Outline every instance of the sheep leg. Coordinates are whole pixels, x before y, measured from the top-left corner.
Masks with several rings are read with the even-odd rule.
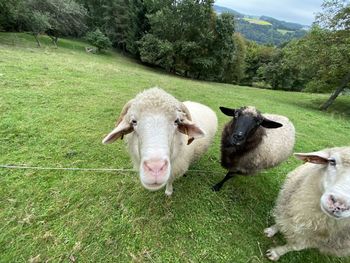
[[[281,256],[291,251],[298,251],[306,248],[308,247],[303,244],[286,244],[286,245],[273,248],[270,248],[266,253],[267,258],[273,261],[277,261]]]
[[[212,189],[214,191],[219,191],[222,187],[225,182],[230,179],[234,177],[234,173],[229,171],[226,175],[223,180],[213,186]]]
[[[264,229],[264,232],[266,236],[270,238],[274,236],[275,234],[279,232],[279,230],[276,224],[274,225],[273,225],[268,228]]]
[[[165,194],[170,197],[172,195],[173,191],[173,185],[172,185],[173,183],[175,178],[173,176],[169,176],[171,177],[169,178],[167,183],[166,186]]]

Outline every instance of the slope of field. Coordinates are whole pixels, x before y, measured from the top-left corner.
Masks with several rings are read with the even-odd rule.
[[[255,24],[262,25],[266,25],[270,26],[273,25],[269,22],[256,18],[250,18],[246,17],[242,19],[250,23]]]
[[[263,229],[273,223],[270,213],[279,189],[287,173],[301,163],[292,157],[279,167],[263,172],[253,177],[239,177],[227,183],[219,193],[211,192],[210,187],[224,176],[225,172],[219,165],[220,132],[223,126],[229,119],[219,112],[218,106],[238,107],[244,105],[255,105],[264,112],[271,112],[286,115],[294,122],[297,130],[296,152],[306,152],[329,147],[349,144],[349,96],[341,96],[328,113],[318,111],[317,107],[326,99],[327,95],[282,92],[191,80],[169,75],[146,67],[113,52],[97,55],[84,52],[85,42],[59,39],[59,49],[54,49],[48,38],[42,37],[43,47],[38,49],[30,35],[0,33],[0,164],[14,164],[47,167],[109,168],[130,169],[132,166],[122,140],[107,146],[101,144],[102,137],[110,131],[124,103],[146,88],[160,86],[181,100],[192,100],[206,104],[216,111],[219,119],[219,131],[211,148],[191,169],[206,170],[200,173],[189,171],[186,176],[174,182],[175,192],[171,198],[165,197],[164,191],[150,192],[142,188],[136,173],[126,171],[114,172],[35,170],[18,170],[0,169],[0,262],[237,262],[268,262],[264,256],[266,249],[284,242],[281,235],[269,240],[263,234]],[[321,255],[314,249],[287,254],[279,262],[348,262],[348,260]]]

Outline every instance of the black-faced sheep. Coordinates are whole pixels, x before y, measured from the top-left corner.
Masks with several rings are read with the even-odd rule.
[[[254,107],[249,106],[237,109],[233,109],[222,107],[219,109],[225,114],[234,118],[225,125],[222,133],[221,146],[221,165],[229,171],[223,180],[213,186],[213,191],[219,191],[225,182],[231,178],[236,174],[242,174],[244,175],[253,174],[260,170],[273,167],[279,164],[285,160],[292,154],[295,140],[295,130],[293,125],[286,117],[272,114],[262,114]]]
[[[187,171],[190,164],[206,152],[213,139],[217,129],[217,118],[215,113],[211,109],[204,105],[194,102],[181,102],[161,89],[157,88],[151,88],[139,94],[125,105],[116,124],[116,127],[102,140],[105,144],[110,143],[125,135],[128,150],[132,158],[135,169],[139,170],[139,173],[142,185],[149,190],[157,190],[166,185],[166,195],[170,196],[173,192],[173,188],[172,184],[175,178],[181,176]]]
[[[340,256],[350,256],[350,147],[329,148],[318,152],[302,154],[296,154],[296,156],[307,163],[303,164],[287,175],[286,181],[279,194],[274,211],[276,224],[264,230],[266,236],[271,237],[280,231],[285,237],[287,241],[287,245],[272,248],[267,251],[267,257],[271,260],[277,261],[281,256],[290,251],[296,251],[308,248],[316,248],[325,253]]]

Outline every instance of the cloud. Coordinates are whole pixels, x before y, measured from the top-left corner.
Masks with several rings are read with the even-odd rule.
[[[254,15],[258,16],[265,15],[278,19],[293,22],[309,25],[314,21],[315,14],[321,10],[321,5],[324,0],[247,0],[243,1],[221,0],[217,0],[215,4],[231,8],[239,12],[249,15]]]

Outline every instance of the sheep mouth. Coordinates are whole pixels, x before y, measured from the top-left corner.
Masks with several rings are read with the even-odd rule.
[[[157,183],[149,184],[142,182],[143,186],[147,189],[153,191],[155,191],[161,189],[165,184],[163,183],[159,184]]]
[[[345,209],[341,211],[331,211],[326,207],[322,204],[321,203],[321,208],[323,212],[327,215],[331,217],[339,220],[340,219],[346,218],[350,216],[344,216],[343,213],[346,212],[350,212],[350,208]]]
[[[243,139],[242,141],[236,141],[232,142],[232,146],[239,146],[243,144],[244,143]]]
[[[245,143],[245,140],[233,140],[230,142],[230,146],[232,147],[241,146]]]

